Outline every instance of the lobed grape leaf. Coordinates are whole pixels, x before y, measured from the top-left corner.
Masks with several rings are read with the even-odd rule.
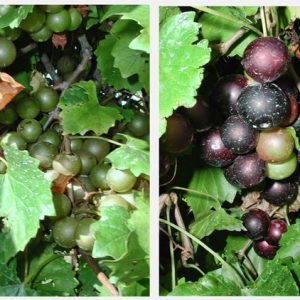
[[[101,19],[101,22],[114,15],[122,15],[121,19],[126,20],[133,20],[139,24],[143,28],[139,30],[139,35],[130,42],[129,48],[143,51],[150,54],[150,14],[148,5],[110,5],[105,12]]]
[[[188,189],[197,191],[199,194],[192,192],[188,192],[186,195],[187,204],[190,206],[196,219],[198,215],[210,210],[212,208],[219,208],[222,203],[226,201],[232,203],[238,191],[238,188],[232,185],[227,181],[221,168],[209,167],[203,167],[203,168],[195,170],[191,179],[188,185]]]
[[[174,7],[163,6],[159,7],[159,22],[161,27],[164,24],[168,18],[176,15],[181,13],[180,9],[178,7]]]
[[[73,84],[69,89],[68,88],[60,99],[58,106],[62,109],[61,114],[63,130],[67,134],[84,134],[88,131],[92,131],[99,135],[107,132],[114,125],[117,120],[123,119],[118,110],[114,108],[100,105],[97,96],[96,87],[94,81],[80,81],[79,83]]]
[[[213,273],[208,273],[205,275],[196,282],[187,282],[176,286],[172,292],[167,295],[169,296],[240,296],[241,292],[240,288],[233,282],[221,275],[217,275]]]
[[[149,296],[149,283],[147,287],[139,282],[133,282],[128,285],[123,285],[119,284],[118,287],[119,292],[121,296],[125,297],[126,296],[128,297],[133,295],[138,296]]]
[[[209,235],[216,230],[240,231],[244,228],[241,220],[235,218],[226,213],[225,209],[219,209],[215,211],[210,211],[202,215],[197,219],[190,225],[190,232],[195,236],[200,239],[204,237]]]
[[[114,58],[111,53],[114,46],[117,40],[116,36],[110,35],[106,35],[105,39],[100,42],[94,53],[97,59],[97,68],[101,71],[102,79],[110,85],[114,86],[117,89],[123,89],[121,88],[127,89],[132,92],[136,92],[142,88],[142,84],[137,80],[133,80],[126,78],[122,78],[121,74],[119,69],[114,67]]]
[[[21,6],[17,7],[14,8],[6,14],[0,17],[0,29],[3,28],[7,27],[14,28],[19,27],[20,23],[27,17],[27,15],[33,11],[33,5],[19,5]]]
[[[2,144],[4,155],[8,165],[6,174],[0,176],[0,216],[4,218],[4,228],[2,232],[2,237],[5,241],[5,247],[1,242],[0,247],[0,259],[6,261],[13,256],[19,251],[24,249],[30,239],[35,236],[39,227],[39,220],[43,219],[46,215],[50,216],[55,214],[50,187],[50,183],[44,177],[44,173],[38,169],[39,161],[29,156],[26,151],[21,151],[13,146]]]
[[[293,258],[295,262],[300,262],[300,220],[298,219],[297,219],[295,224],[288,226],[288,230],[282,236],[280,240],[280,246],[275,257],[276,258],[282,258],[291,257]]]
[[[196,102],[195,98],[197,89],[200,85],[203,77],[203,70],[202,66],[209,62],[210,56],[210,51],[207,40],[202,40],[198,42],[199,24],[193,21],[195,16],[195,12],[188,12],[169,17],[162,26],[160,30],[160,67],[159,71],[160,81],[160,88],[159,92],[160,102],[160,136],[166,131],[166,118],[173,114],[173,110],[181,106],[192,107]]]
[[[143,174],[150,176],[150,161],[149,148],[149,144],[143,140],[137,139],[124,134],[118,134],[117,136],[125,140],[125,144],[117,148],[108,154],[105,158],[109,159],[114,167],[121,170],[129,169],[136,176]]]
[[[79,296],[97,296],[97,294],[94,287],[95,284],[99,284],[99,282],[95,273],[91,268],[83,259],[79,259],[79,268],[77,272],[78,274],[78,279],[80,283]]]

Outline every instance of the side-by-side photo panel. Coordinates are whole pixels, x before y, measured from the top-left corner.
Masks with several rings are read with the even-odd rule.
[[[49,5],[0,5],[0,296],[149,296],[150,257],[149,234],[149,184],[150,180],[149,129],[149,78],[150,50],[149,27],[150,9],[147,5]]]
[[[160,296],[299,296],[300,280],[300,257],[299,252],[300,234],[300,199],[298,191],[300,181],[299,162],[300,119],[299,114],[300,64],[299,40],[300,28],[300,7],[174,7],[160,7],[159,59],[160,133],[160,203],[159,254]]]

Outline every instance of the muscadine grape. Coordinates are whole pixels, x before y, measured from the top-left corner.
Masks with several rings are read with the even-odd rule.
[[[24,30],[30,33],[38,31],[42,28],[45,22],[46,18],[45,12],[35,6],[32,12],[28,14],[26,18],[21,22],[20,27]]]
[[[277,219],[273,219],[275,220],[271,220],[267,235],[265,239],[271,244],[276,246],[277,245],[278,245],[280,239],[283,233],[287,231],[287,225],[283,220]]]
[[[114,191],[120,193],[124,193],[132,189],[135,184],[137,179],[130,170],[121,170],[111,167],[111,168],[107,173],[106,178],[108,186]]]
[[[53,159],[54,159],[58,152],[58,150],[56,146],[47,142],[36,142],[38,143],[32,145],[29,150],[30,155],[35,158],[39,160],[40,162],[39,166],[44,169],[49,169],[52,165]]]
[[[97,161],[94,155],[93,155],[86,151],[82,150],[81,150],[76,153],[79,157],[81,161],[81,168],[79,173],[82,175],[87,175],[91,172],[92,168],[96,165]]]
[[[40,106],[36,99],[32,97],[25,97],[27,98],[20,99],[16,106],[16,110],[19,116],[23,119],[33,119],[37,117],[39,115],[40,111]]]
[[[13,42],[5,38],[0,38],[0,67],[6,67],[10,65],[15,61],[16,57],[16,48]]]
[[[58,33],[62,32],[66,30],[70,27],[71,23],[71,19],[70,15],[68,11],[64,9],[61,10],[55,13],[48,14],[47,16],[46,23],[48,28],[54,32]]]
[[[11,133],[7,133],[1,141],[8,145],[16,145],[19,150],[25,150],[27,146],[27,144],[26,142],[20,133],[16,132],[9,132]]]
[[[59,100],[59,98],[57,92],[53,88],[44,86],[45,87],[40,87],[35,94],[35,97],[38,102],[39,102],[40,106],[40,110],[43,112],[49,112],[53,110],[56,106]]]
[[[92,251],[94,245],[95,239],[93,235],[93,232],[91,228],[91,225],[96,222],[96,220],[91,218],[85,218],[80,220],[76,228],[75,235],[76,243],[78,247],[86,251]]]
[[[129,211],[131,208],[131,206],[128,201],[127,201],[121,196],[117,194],[113,194],[111,195],[105,196],[101,198],[100,203],[100,207],[109,206],[120,206],[124,208]]]
[[[245,70],[251,78],[258,82],[271,82],[275,80],[285,73],[287,69],[290,58],[288,49],[286,45],[281,41],[277,38],[271,37],[260,37],[251,42],[246,48],[244,52],[243,57],[242,64]]]
[[[276,254],[278,248],[277,247],[270,244],[265,240],[259,240],[261,241],[256,241],[254,244],[254,249],[255,251],[258,255],[267,259],[273,259]]]
[[[110,151],[110,147],[109,143],[103,140],[99,139],[89,139],[85,140],[81,148],[81,150],[82,150],[86,151],[95,156],[98,161],[99,162],[103,160],[109,152]]]
[[[11,125],[15,123],[18,118],[18,116],[14,107],[13,104],[9,103],[3,110],[0,110],[0,123],[6,125]]]
[[[55,209],[56,215],[55,217],[49,217],[52,219],[57,219],[68,216],[70,214],[72,206],[71,203],[70,199],[65,195],[61,193],[53,193],[53,201]]]
[[[148,133],[149,129],[149,116],[144,113],[136,112],[133,118],[128,124],[127,126],[129,131],[136,137],[141,137]]]
[[[46,26],[44,26],[38,31],[34,32],[30,34],[31,39],[37,42],[44,42],[51,38],[53,32]]]
[[[105,189],[109,189],[109,186],[107,182],[107,171],[112,167],[108,164],[101,163],[94,166],[91,171],[89,177],[92,183],[96,188]]]
[[[53,129],[49,129],[43,133],[43,135],[42,133],[38,139],[39,142],[47,142],[54,145],[54,146],[58,147],[60,145],[61,141],[60,135]]]
[[[73,176],[77,175],[80,171],[82,166],[80,158],[77,154],[75,154],[59,153],[55,158],[52,163],[53,169],[59,173],[64,175],[67,176]]]
[[[73,192],[74,198],[76,201],[82,200],[85,194],[85,192],[92,192],[96,190],[96,188],[92,183],[89,177],[87,176],[78,176],[72,183]]]
[[[68,28],[69,31],[73,31],[79,28],[80,25],[82,21],[82,17],[78,9],[74,8],[70,8],[68,12],[69,12],[71,21],[70,24],[70,26]]]
[[[36,141],[38,139],[42,132],[42,128],[40,124],[37,120],[33,119],[23,119],[19,124],[17,128],[17,132],[19,132],[26,141],[31,143]]]

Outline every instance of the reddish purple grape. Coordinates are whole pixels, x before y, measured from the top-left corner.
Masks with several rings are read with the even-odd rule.
[[[161,142],[162,148],[166,151],[170,153],[178,153],[182,152],[188,148],[192,142],[194,134],[193,133],[193,129],[191,125],[187,119],[183,116],[177,113],[175,113],[167,119],[167,126],[165,134],[161,138]]]
[[[221,78],[217,83],[215,87],[214,91],[212,95],[212,99],[217,105],[223,116],[226,118],[233,114],[236,114],[236,106],[237,100],[243,88],[247,86],[248,82],[247,78],[239,74],[231,74],[233,75],[228,75]]]
[[[233,152],[226,148],[222,141],[219,129],[211,129],[210,131],[202,135],[200,142],[200,156],[207,164],[218,167],[222,167],[228,165],[233,161],[236,156]]]
[[[256,241],[254,244],[254,249],[255,251],[258,255],[267,259],[273,259],[276,254],[278,248],[277,247],[270,244],[265,240],[259,240],[261,241]]]
[[[267,213],[260,209],[256,208],[257,209],[252,209],[248,211],[250,212],[245,213],[242,217],[243,224],[247,231],[246,233],[249,238],[253,240],[257,240],[261,239],[265,236],[266,236],[270,223],[270,219]]]
[[[234,185],[243,188],[249,188],[257,185],[261,183],[265,178],[265,162],[258,157],[257,153],[247,154],[242,156],[238,156],[231,165],[226,168],[224,174],[227,180]]]
[[[237,106],[237,111],[241,118],[250,124],[255,128],[262,129],[266,129],[271,128],[277,126],[286,119],[290,112],[290,106],[288,101],[285,95],[281,89],[276,85],[272,83],[266,83],[262,84],[256,83],[247,86],[241,93],[238,99]]]
[[[290,59],[289,54],[288,48],[283,42],[276,38],[272,37],[260,37],[250,43],[246,48],[243,55],[243,59],[242,63],[245,70],[251,78],[258,82],[271,82],[275,80],[284,74],[287,70],[288,64]]]
[[[266,239],[270,245],[275,245],[275,246],[279,244],[279,241],[283,233],[287,231],[287,225],[283,220],[277,219],[273,219],[275,220],[271,220]]]
[[[258,136],[258,132],[250,125],[238,116],[236,115],[231,115],[225,122],[221,128],[221,137],[223,142],[225,146],[233,152],[237,154],[244,154],[249,152],[255,148],[257,142]]]
[[[274,205],[279,206],[289,203],[292,203],[296,198],[298,194],[298,185],[290,181],[285,180],[283,181],[274,181],[268,180],[265,187],[264,191],[262,192],[262,196],[265,200]]]
[[[207,102],[200,98],[198,94],[196,103],[193,107],[189,108],[182,108],[182,111],[184,115],[188,118],[195,130],[199,131],[200,132],[209,130],[212,126],[212,116],[210,106]]]

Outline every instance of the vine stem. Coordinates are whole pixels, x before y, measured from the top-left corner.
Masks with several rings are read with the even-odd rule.
[[[106,141],[112,144],[114,144],[118,146],[122,146],[125,145],[121,143],[108,138],[107,138],[100,136],[69,136],[70,139],[98,139]]]
[[[211,14],[222,18],[237,24],[241,26],[249,29],[261,36],[263,35],[263,33],[255,27],[250,24],[249,23],[242,20],[237,19],[231,16],[229,16],[221,12],[215,10],[211,8],[204,6],[193,6],[195,9]]]
[[[168,221],[161,218],[159,220],[160,222],[170,226],[179,231],[183,233],[196,243],[203,248],[212,255],[219,261],[221,262],[223,266],[227,268],[228,270],[232,275],[234,280],[238,287],[241,287],[241,284],[238,278],[238,276],[234,268],[229,265],[221,256],[204,243],[200,240],[185,230],[174,224]]]
[[[262,25],[263,32],[263,36],[266,37],[267,35],[267,29],[266,20],[265,11],[263,6],[261,6],[260,9],[260,14]]]
[[[287,225],[290,226],[289,217],[288,219],[289,206],[287,205],[285,205],[285,215],[284,215]]]
[[[170,237],[169,242],[169,246],[171,261],[171,282],[172,290],[174,290],[176,286],[176,275],[175,264],[174,249],[172,240]],[[170,216],[171,204],[169,204],[166,211],[167,220],[170,224]],[[172,230],[170,225],[167,225],[168,234],[171,238],[172,236]]]

